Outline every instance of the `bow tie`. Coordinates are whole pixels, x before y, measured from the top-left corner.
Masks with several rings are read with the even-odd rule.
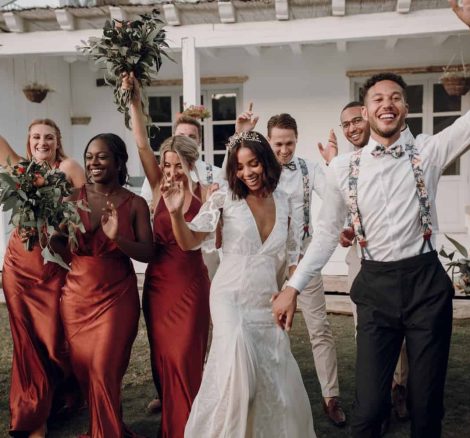
[[[386,155],[384,154],[388,154],[395,158],[400,158],[404,153],[404,151],[401,145],[399,144],[387,148],[384,146],[380,144],[379,144],[372,150],[371,154],[375,157],[380,157]]]
[[[282,167],[290,170],[293,171],[297,170],[297,167],[295,162],[293,161],[290,162],[286,164],[283,164]]]

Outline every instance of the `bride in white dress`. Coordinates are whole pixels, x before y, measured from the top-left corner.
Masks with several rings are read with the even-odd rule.
[[[277,291],[276,271],[284,261],[287,246],[290,267],[298,264],[299,242],[289,231],[289,207],[287,197],[283,192],[275,190],[281,170],[267,141],[261,134],[251,132],[234,136],[230,142],[227,164],[228,191],[216,191],[202,207],[198,215],[188,224],[184,221],[182,188],[176,182],[168,182],[161,190],[171,216],[174,235],[184,251],[194,248],[217,229],[218,222],[222,221],[222,261],[213,280],[210,293],[210,307],[213,326],[213,338],[199,393],[195,399],[185,431],[185,438],[274,438],[315,438],[309,400],[296,362],[291,352],[288,335],[274,323],[270,301],[273,291]]]

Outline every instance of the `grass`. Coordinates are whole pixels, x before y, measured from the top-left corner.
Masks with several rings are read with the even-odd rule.
[[[455,320],[446,392],[446,416],[444,422],[443,438],[466,437],[470,428],[470,320]],[[160,416],[146,414],[145,406],[154,395],[154,391],[149,364],[149,355],[145,327],[142,319],[140,329],[134,346],[130,365],[123,384],[123,408],[126,423],[137,433],[150,437],[156,437]],[[313,366],[310,346],[303,319],[297,314],[291,336],[292,350],[299,364],[310,399],[316,431],[318,438],[340,438],[350,436],[349,428],[339,429],[330,424],[323,415],[320,389]],[[329,315],[336,341],[339,365],[339,373],[342,401],[347,414],[350,414],[354,393],[354,373],[355,345],[352,318],[347,316]],[[8,437],[8,408],[9,371],[12,347],[6,305],[0,305],[0,437]],[[50,429],[49,438],[74,438],[87,430],[87,413],[83,412],[67,422],[54,424]],[[403,438],[409,436],[409,423],[397,423],[393,418],[387,438]]]

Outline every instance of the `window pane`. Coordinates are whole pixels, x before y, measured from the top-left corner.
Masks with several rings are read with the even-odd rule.
[[[446,92],[441,84],[434,84],[434,105],[433,112],[461,111],[461,96],[449,96]]]
[[[154,151],[158,152],[161,144],[164,140],[172,136],[172,126],[163,126],[159,128],[153,124],[149,130],[149,138],[151,147]]]
[[[222,166],[224,160],[225,154],[215,154],[214,157],[214,165],[219,167],[223,167]]]
[[[408,118],[407,117],[406,122],[410,130],[414,137],[422,133],[422,127],[423,123],[422,118],[415,117],[417,118]]]
[[[236,93],[219,93],[217,94],[212,94],[211,98],[212,100],[212,118],[214,121],[219,120],[236,120]]]
[[[439,116],[433,118],[433,133],[435,134],[441,131],[452,124],[459,116]]]
[[[409,113],[423,113],[423,85],[411,85],[407,87],[407,99],[409,107]]]
[[[227,142],[229,137],[234,134],[235,130],[235,124],[226,124],[222,125],[213,125],[214,151],[226,151],[226,146],[225,146]]]
[[[167,122],[172,122],[171,103],[171,96],[153,96],[149,98],[149,112],[152,122],[158,123]]]
[[[457,158],[457,159],[450,163],[445,169],[443,173],[443,175],[460,175],[460,158]]]

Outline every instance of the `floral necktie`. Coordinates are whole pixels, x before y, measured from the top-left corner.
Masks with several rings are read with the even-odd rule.
[[[282,167],[290,170],[293,171],[297,170],[297,167],[295,162],[293,161],[290,162],[286,164],[283,164]]]

